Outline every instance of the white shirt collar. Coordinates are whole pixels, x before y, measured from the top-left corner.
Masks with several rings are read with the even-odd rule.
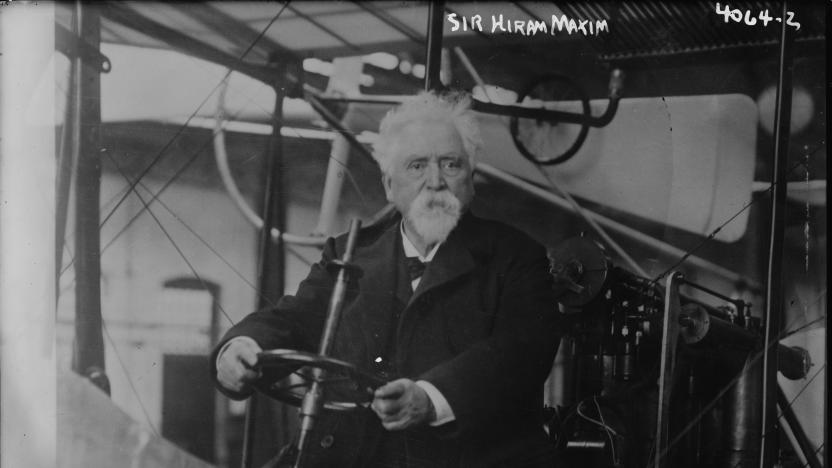
[[[404,220],[400,224],[400,228],[404,252],[406,257],[418,257],[419,260],[423,262],[431,262],[442,242],[436,244],[427,255],[423,257],[407,236],[404,229]]]

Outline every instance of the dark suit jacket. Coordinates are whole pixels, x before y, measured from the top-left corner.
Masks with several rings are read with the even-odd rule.
[[[437,252],[416,290],[411,293],[409,278],[403,265],[399,214],[361,230],[352,260],[364,272],[348,291],[332,355],[371,372],[385,371],[390,380],[400,377],[429,381],[446,397],[457,421],[437,428],[428,427],[396,433],[386,431],[370,410],[320,420],[312,445],[314,466],[364,466],[379,458],[378,451],[406,453],[410,466],[551,466],[551,448],[541,427],[542,385],[551,368],[560,338],[559,321],[544,249],[526,235],[506,225],[466,214]],[[314,265],[295,296],[284,296],[275,308],[253,313],[231,329],[217,348],[235,336],[251,336],[263,349],[286,348],[314,351],[318,346],[334,278],[326,269],[327,262],[342,256],[347,236],[328,240],[320,263]],[[375,363],[380,356],[383,368]]]

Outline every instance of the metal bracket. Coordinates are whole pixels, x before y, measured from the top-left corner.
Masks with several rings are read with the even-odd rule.
[[[97,49],[81,39],[75,34],[63,26],[55,23],[55,48],[71,60],[79,56],[83,62],[98,69],[102,73],[109,73],[111,69],[111,61]]]

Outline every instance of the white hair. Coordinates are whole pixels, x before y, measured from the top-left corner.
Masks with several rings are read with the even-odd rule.
[[[465,150],[469,158],[470,167],[474,168],[477,155],[482,145],[478,124],[471,106],[471,95],[461,91],[455,91],[439,93],[430,91],[421,93],[415,97],[406,101],[399,107],[387,113],[380,123],[378,138],[374,145],[373,156],[378,163],[383,173],[388,173],[391,165],[392,152],[397,138],[402,130],[409,125],[418,122],[426,122],[447,121],[454,126],[460,136]]]

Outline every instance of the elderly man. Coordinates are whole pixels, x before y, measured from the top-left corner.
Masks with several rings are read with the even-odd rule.
[[[559,341],[557,310],[551,288],[544,249],[523,233],[500,223],[477,218],[467,210],[474,195],[473,164],[481,142],[468,95],[424,93],[388,114],[382,121],[374,155],[380,166],[386,196],[399,212],[360,231],[352,261],[364,272],[349,289],[332,353],[337,358],[388,377],[389,382],[375,391],[370,410],[325,415],[318,423],[310,445],[310,466],[419,467],[553,466],[552,449],[542,428],[542,385],[550,369]],[[334,278],[325,265],[343,254],[346,238],[329,239],[320,262],[315,265],[294,296],[283,297],[275,308],[253,313],[230,330],[215,352],[216,378],[222,391],[231,397],[245,397],[261,374],[257,369],[257,353],[268,348],[317,349]]]

